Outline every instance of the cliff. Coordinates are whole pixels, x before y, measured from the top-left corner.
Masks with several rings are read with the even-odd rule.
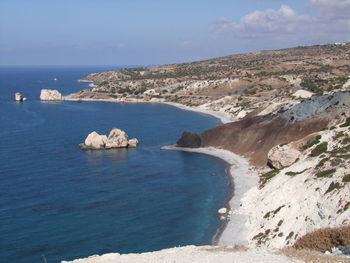
[[[181,147],[208,147],[210,146],[222,149],[226,149],[238,154],[248,157],[254,165],[261,166],[267,164],[267,154],[275,145],[286,144],[301,139],[311,134],[325,129],[331,125],[339,123],[345,119],[344,114],[349,116],[350,102],[350,92],[340,92],[332,95],[315,96],[300,103],[286,110],[261,116],[247,117],[239,121],[217,126],[198,135],[191,133],[184,133],[177,143]]]

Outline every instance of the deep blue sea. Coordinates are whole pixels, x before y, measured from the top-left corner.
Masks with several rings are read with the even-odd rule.
[[[45,262],[44,257],[50,263],[112,252],[124,253],[153,251],[165,248],[192,244],[197,245],[209,244],[221,224],[216,211],[226,204],[231,193],[229,179],[226,174],[227,165],[219,159],[201,154],[159,150],[161,146],[175,143],[184,130],[200,132],[219,123],[217,119],[203,114],[185,111],[167,105],[155,104],[124,104],[96,102],[76,102],[46,103],[38,101],[41,88],[58,89],[65,95],[86,88],[88,83],[80,83],[76,81],[92,72],[109,70],[114,68],[90,67],[55,67],[7,68],[1,67],[0,72],[0,262],[33,263]],[[138,148],[103,151],[81,151],[77,145],[85,140],[86,135],[94,130],[101,134],[107,134],[112,127],[119,127],[140,141]],[[18,91],[28,98],[27,102],[15,103],[13,94]]]

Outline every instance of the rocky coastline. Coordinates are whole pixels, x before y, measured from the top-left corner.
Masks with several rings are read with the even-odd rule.
[[[148,70],[125,70],[92,74],[85,79],[94,82],[96,87],[67,96],[67,100],[105,101],[129,103],[166,103],[187,110],[192,110],[210,114],[221,119],[222,124],[199,134],[186,131],[178,141],[176,147],[164,147],[168,150],[182,150],[213,155],[226,161],[230,166],[230,174],[233,179],[233,196],[223,214],[228,220],[218,240],[218,244],[224,246],[242,245],[250,248],[279,249],[292,246],[307,234],[323,228],[346,226],[350,224],[350,180],[349,176],[350,156],[350,95],[349,86],[350,80],[343,65],[348,62],[346,55],[350,47],[347,43],[340,52],[338,47],[326,46],[263,52],[256,54],[228,57],[190,64],[169,65]],[[321,58],[329,67],[338,69],[322,74],[316,64]],[[192,68],[202,70],[212,63],[217,66],[213,72],[202,74]],[[250,67],[259,60],[267,62],[263,72],[256,67]],[[235,70],[228,72],[226,65],[232,66]],[[186,75],[190,67],[194,75]],[[222,77],[226,74],[232,74],[231,78]]]

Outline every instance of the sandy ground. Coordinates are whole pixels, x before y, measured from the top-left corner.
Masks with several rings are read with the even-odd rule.
[[[281,255],[274,254],[272,251],[258,249],[250,250],[239,249],[224,247],[219,247],[205,246],[203,247],[187,246],[186,247],[172,248],[159,251],[139,254],[123,254],[113,253],[100,256],[92,256],[88,258],[71,261],[73,263],[134,263],[138,262],[149,263],[157,262],[172,263],[188,263],[192,262],[205,263],[255,263],[257,262],[262,263],[300,263],[304,262]],[[62,263],[67,263],[67,261],[62,261]]]
[[[169,105],[185,110],[192,111],[210,115],[220,119],[221,122],[225,124],[226,123],[233,122],[234,120],[232,115],[228,113],[223,112],[215,111],[208,110],[197,107],[191,107],[183,105],[178,103],[167,102],[163,102],[161,103]]]

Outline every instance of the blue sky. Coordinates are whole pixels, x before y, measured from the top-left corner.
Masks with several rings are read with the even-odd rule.
[[[350,0],[295,0],[291,1],[275,0],[247,0],[243,1],[227,0],[147,0],[0,0],[0,65],[145,65],[184,62],[265,49],[271,49],[313,44],[350,41]]]

